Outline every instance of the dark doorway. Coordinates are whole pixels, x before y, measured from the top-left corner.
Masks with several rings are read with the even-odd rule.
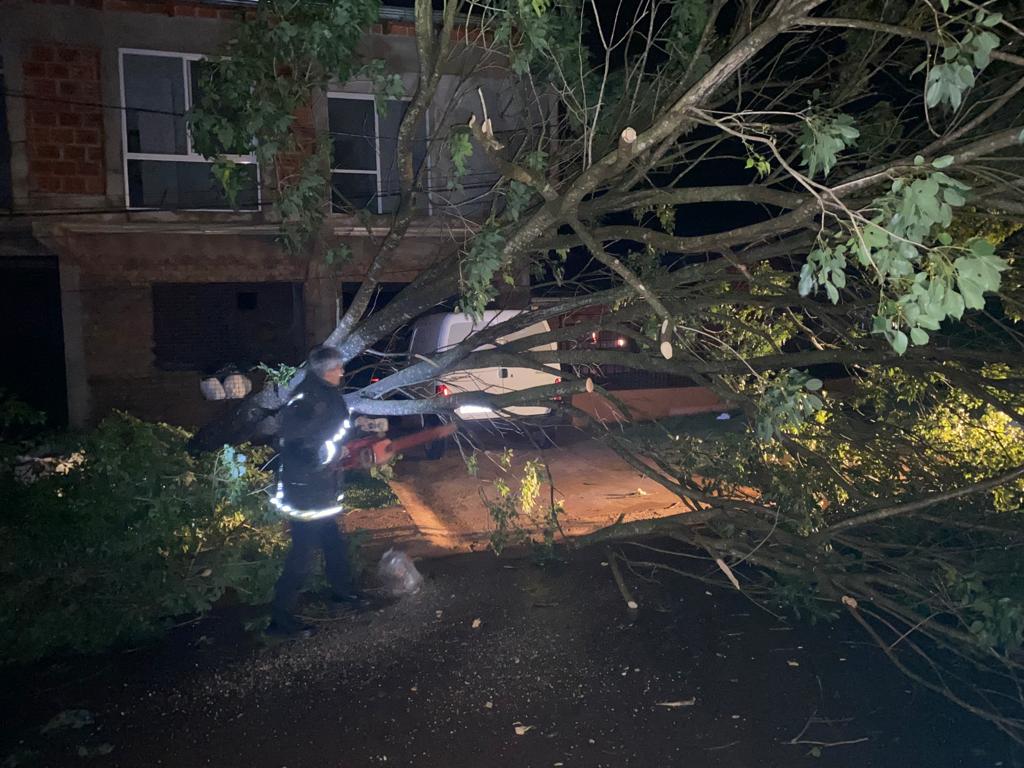
[[[269,282],[265,283],[157,283],[152,286],[153,307],[154,350],[157,367],[166,370],[195,370],[211,374],[227,365],[245,371],[261,362],[273,365],[280,363],[296,364],[304,358],[304,318],[301,283]]]
[[[56,257],[34,257],[7,257],[0,259],[0,346],[3,350],[4,363],[0,368],[0,387],[35,408],[45,411],[51,426],[64,426],[67,422],[67,398],[59,273]]]

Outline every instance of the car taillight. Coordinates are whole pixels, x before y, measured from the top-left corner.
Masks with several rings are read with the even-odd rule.
[[[378,377],[372,377],[371,379],[371,383],[376,383],[380,381],[380,378]]]
[[[446,397],[450,395],[450,391],[448,385],[441,383],[436,385],[436,394],[442,397]]]
[[[562,378],[560,377],[555,377],[554,382],[555,384],[559,384],[562,383]]]
[[[559,377],[555,377],[554,382],[556,385],[562,383],[562,377],[558,376]],[[561,401],[563,397],[559,396],[554,396],[550,399],[553,401]]]

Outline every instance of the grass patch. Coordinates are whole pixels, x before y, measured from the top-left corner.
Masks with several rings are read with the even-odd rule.
[[[345,486],[345,506],[350,509],[380,509],[399,505],[399,501],[388,483],[382,479],[372,477],[368,474],[360,472],[347,474]]]

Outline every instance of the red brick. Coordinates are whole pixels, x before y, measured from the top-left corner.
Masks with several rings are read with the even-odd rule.
[[[90,111],[82,115],[82,126],[89,128],[100,128],[103,124],[103,114],[97,111]]]
[[[66,81],[60,81],[58,84],[57,91],[59,95],[69,97],[79,97],[79,90],[78,83]]]
[[[105,191],[105,179],[97,177],[95,178],[88,178],[84,179],[85,187],[84,192],[88,194],[103,194]]]
[[[90,161],[104,161],[104,152],[103,147],[99,146],[100,147],[86,147],[86,158]]]
[[[83,194],[86,190],[85,179],[74,177],[67,177],[62,179],[62,191],[69,193]]]
[[[56,83],[52,80],[33,78],[25,81],[25,90],[27,95],[35,97],[55,97],[57,93]]]
[[[58,123],[58,113],[50,110],[29,110],[30,124],[38,126],[56,126]]]
[[[114,4],[121,10],[132,12],[149,13],[155,13],[162,14],[167,12],[167,6],[163,3],[141,2],[134,1],[114,0],[107,0],[107,8]]]
[[[45,63],[30,61],[25,61],[23,65],[23,72],[25,77],[41,77],[45,75]]]
[[[196,15],[201,18],[217,18],[218,14],[217,9],[201,6],[196,7]]]
[[[77,173],[82,176],[100,176],[102,173],[102,167],[99,163],[79,162],[77,165]]]
[[[34,176],[33,179],[34,186],[41,192],[61,192],[61,178],[53,176]]]
[[[52,174],[54,173],[55,161],[50,160],[34,159],[31,160],[30,167],[31,175],[36,176],[36,175],[41,176]]]
[[[47,77],[55,79],[69,79],[69,69],[67,63],[49,63],[45,65]]]
[[[74,145],[65,145],[61,151],[61,157],[66,160],[82,161],[86,159],[86,147]]]
[[[99,145],[100,141],[99,132],[92,129],[81,129],[75,131],[75,143],[94,146]]]
[[[172,6],[171,13],[175,16],[181,16],[194,17],[196,14],[196,7],[193,5],[176,3]]]
[[[69,128],[53,128],[49,130],[49,138],[55,143],[62,145],[75,143],[75,129]]]
[[[78,84],[79,98],[84,101],[94,104],[98,104],[101,100],[100,87],[98,82],[83,82]]]
[[[73,176],[77,171],[77,164],[73,161],[60,160],[62,161],[54,161],[52,165],[53,173],[63,176]]]
[[[68,65],[69,78],[76,80],[98,80],[98,67],[96,62],[91,59],[85,59],[79,63]]]
[[[53,61],[55,54],[53,46],[35,45],[31,49],[29,59],[38,62],[46,62]]]
[[[71,47],[62,46],[57,49],[57,60],[64,62],[74,62],[78,61],[81,54],[80,49]]]
[[[79,114],[67,112],[62,112],[59,116],[59,123],[61,126],[72,127],[79,127],[81,124],[81,117]]]
[[[46,159],[61,159],[61,149],[58,145],[42,144],[31,147],[31,152],[34,158]],[[33,163],[38,162],[34,159]]]
[[[43,126],[36,126],[34,125],[29,127],[27,138],[30,146],[45,144],[57,141],[57,137],[53,136],[53,132],[62,130],[57,128],[50,128]]]
[[[385,27],[385,34],[404,36],[415,36],[415,26],[412,22],[402,21],[389,21]]]

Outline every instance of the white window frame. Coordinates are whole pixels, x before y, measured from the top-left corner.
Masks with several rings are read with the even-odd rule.
[[[186,123],[186,154],[173,154],[129,152],[127,148],[127,113],[128,109],[126,101],[124,60],[126,55],[138,55],[181,59],[186,113],[192,106],[192,82],[189,69],[190,62],[208,59],[207,55],[181,52],[128,48],[118,48],[118,59],[120,83],[122,159],[126,209],[143,211],[164,210],[150,206],[132,206],[130,198],[128,164],[130,160],[142,160],[180,162],[191,162],[209,164],[213,161],[194,151],[191,133]],[[262,206],[262,186],[259,167],[255,154],[244,155],[225,155],[237,164],[256,165],[257,202],[255,208],[242,208],[238,210],[244,212],[258,211]],[[177,210],[231,212],[231,208],[185,208]]]
[[[332,159],[331,171],[332,181],[335,174],[363,175],[372,175],[376,177],[376,213],[381,216],[384,193],[382,182],[379,116],[375,104],[373,110],[374,124],[375,170],[362,170],[340,169],[334,168]],[[430,112],[428,108],[424,117],[426,138],[425,166],[425,181],[426,213],[430,214],[432,210],[432,203],[430,189],[432,167],[430,153]],[[355,92],[334,91],[327,93],[327,99],[365,101],[374,101],[376,97],[372,94]],[[388,100],[410,102],[411,98],[407,96]],[[328,112],[328,122],[327,129],[332,138],[332,147],[333,143]],[[332,213],[339,216],[338,212],[333,210],[333,182],[332,184]]]

